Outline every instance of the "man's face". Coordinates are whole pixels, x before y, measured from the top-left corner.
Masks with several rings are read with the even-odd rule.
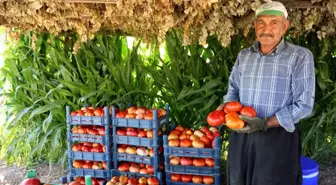
[[[256,35],[258,40],[262,46],[273,46],[277,45],[280,41],[282,36],[284,35],[287,30],[289,25],[289,21],[285,19],[284,15],[280,16],[266,15],[261,15],[257,17],[257,18],[254,22],[255,29]]]

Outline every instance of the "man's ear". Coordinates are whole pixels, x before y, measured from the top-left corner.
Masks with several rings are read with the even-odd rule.
[[[288,29],[290,25],[290,21],[288,20],[286,20],[284,21],[283,30],[285,34]]]

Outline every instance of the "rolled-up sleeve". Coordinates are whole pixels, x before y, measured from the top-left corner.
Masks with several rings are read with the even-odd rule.
[[[315,96],[315,76],[314,59],[312,53],[308,50],[304,57],[297,64],[292,75],[292,85],[293,103],[289,105],[284,107],[275,113],[280,125],[287,131],[292,133],[295,129],[295,123],[298,123],[301,119],[306,117],[310,115],[313,109]]]
[[[239,54],[232,69],[232,71],[229,78],[228,89],[227,93],[224,97],[224,103],[232,101],[239,101],[239,86],[240,74],[238,66],[239,66]]]

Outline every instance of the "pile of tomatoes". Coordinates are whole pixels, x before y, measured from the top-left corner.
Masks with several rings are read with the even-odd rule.
[[[215,164],[214,159],[210,158],[198,158],[186,157],[182,157],[170,156],[169,159],[170,161],[168,162],[172,165],[192,166],[201,167],[214,167]]]
[[[69,114],[72,116],[104,116],[104,109],[101,107],[94,107],[91,106],[87,107],[83,107],[79,110],[73,111]]]
[[[148,129],[134,128],[129,127],[127,128],[119,127],[116,132],[117,135],[124,136],[143,137],[141,138],[153,138],[153,130]],[[162,134],[162,129],[158,129],[158,136],[161,136]]]
[[[158,179],[154,177],[146,178],[147,177],[142,177],[138,179],[136,178],[129,178],[126,176],[121,176],[119,177],[115,176],[109,181],[108,181],[106,185],[140,185],[159,185],[160,183]]]
[[[153,118],[153,114],[154,110],[157,110],[158,114],[158,118],[160,118],[166,115],[167,113],[167,111],[166,110],[162,108],[154,109],[149,109],[145,107],[140,107],[132,106],[130,107],[117,113],[116,116],[118,118],[122,118],[139,119],[143,119],[152,120]]]
[[[173,130],[172,130],[168,136],[168,146],[172,147],[193,148],[214,148],[214,143],[215,145],[214,138],[221,136],[220,135],[220,133],[216,127],[212,127],[208,128],[207,126],[203,126],[200,130],[193,130],[189,128],[183,128],[183,127],[179,125]]]
[[[125,172],[137,173],[144,174],[154,174],[154,167],[146,164],[141,163],[129,162],[123,161],[118,164],[118,171]],[[161,163],[159,166],[159,170],[164,170],[164,163]]]
[[[172,130],[168,136],[168,146],[171,147],[192,148],[196,148],[200,149],[205,148],[215,148],[215,138],[220,136],[220,133],[216,127],[210,127],[204,126],[199,129],[193,130],[189,128],[185,128],[179,125],[173,130]],[[174,165],[200,167],[215,167],[214,159],[211,158],[191,157],[169,156],[169,161],[165,161],[171,165]],[[187,174],[183,174],[171,173],[170,176],[171,181],[176,182],[190,183],[205,184],[214,184],[214,177],[212,176],[193,175]]]
[[[75,177],[75,181],[72,182],[68,185],[85,185],[85,178],[83,177]],[[101,182],[106,182],[106,180],[101,178],[92,178],[92,185],[100,185],[103,183]]]
[[[105,136],[106,133],[105,128],[104,126],[100,126],[84,125],[78,125],[80,126],[76,126],[71,129],[71,132],[75,134],[87,134],[92,135]]]
[[[102,144],[98,143],[84,142],[77,142],[79,143],[75,143],[72,147],[71,150],[75,152],[87,152],[102,153],[106,152],[106,147]]]
[[[141,146],[135,146],[123,144],[119,144],[117,148],[118,153],[123,154],[121,153],[125,153],[135,155],[143,156],[154,157],[154,150],[155,149]],[[159,155],[163,152],[163,148],[164,147],[160,146],[158,151]]]
[[[212,176],[202,176],[198,175],[180,174],[170,174],[171,180],[171,181],[178,182],[190,183],[191,182],[197,184],[214,184],[214,177]]]
[[[253,107],[249,106],[243,106],[240,102],[236,101],[231,101],[233,102],[229,102],[224,106],[223,110],[217,110],[210,112],[210,113],[207,117],[207,123],[211,126],[215,127],[219,126],[223,124],[232,129],[240,129],[244,127],[245,125],[244,121],[239,118],[239,115],[242,115],[252,117],[257,117],[257,115],[256,111]]]
[[[74,168],[92,169],[99,170],[104,170],[102,169],[106,170],[107,169],[107,165],[106,162],[93,161],[87,160],[74,160],[72,164]]]

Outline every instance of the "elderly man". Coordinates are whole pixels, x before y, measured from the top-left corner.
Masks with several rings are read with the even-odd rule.
[[[312,53],[308,49],[286,42],[283,37],[289,26],[288,16],[285,6],[279,2],[274,1],[269,3],[262,4],[256,12],[254,24],[257,40],[253,46],[240,52],[230,75],[228,92],[224,98],[224,102],[239,101],[245,106],[253,106],[256,110],[259,118],[240,117],[249,124],[244,129],[232,130],[229,143],[227,166],[227,185],[301,185],[302,179],[300,160],[301,150],[301,143],[298,122],[303,118],[308,116],[312,111],[314,102],[315,86],[314,61]],[[221,104],[217,109],[222,109],[225,104]]]

